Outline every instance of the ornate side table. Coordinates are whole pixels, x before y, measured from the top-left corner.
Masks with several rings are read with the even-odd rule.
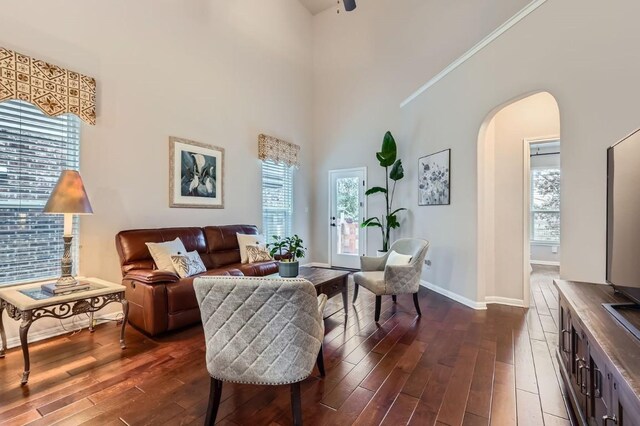
[[[7,346],[5,329],[2,320],[3,310],[7,311],[9,317],[17,321],[21,321],[19,333],[24,360],[24,370],[21,385],[27,384],[30,372],[30,363],[28,343],[28,332],[32,323],[41,318],[65,319],[78,314],[90,313],[90,325],[89,330],[93,332],[93,314],[108,304],[115,302],[121,302],[123,311],[123,320],[120,335],[120,344],[122,349],[126,348],[124,337],[125,327],[128,315],[128,303],[125,297],[125,286],[95,278],[78,278],[79,281],[87,282],[91,285],[89,290],[53,296],[39,291],[43,282],[0,289],[0,336],[1,340],[0,353],[0,358],[4,358]]]

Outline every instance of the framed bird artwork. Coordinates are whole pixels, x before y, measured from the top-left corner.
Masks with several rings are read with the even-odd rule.
[[[183,208],[224,208],[223,186],[224,166],[224,149],[214,146],[176,137],[169,137],[169,167],[170,207]]]

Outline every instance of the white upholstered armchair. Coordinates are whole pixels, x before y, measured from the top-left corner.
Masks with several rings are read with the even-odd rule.
[[[361,271],[354,274],[355,285],[353,303],[357,298],[359,285],[366,288],[376,295],[375,316],[375,322],[379,321],[381,305],[381,295],[391,295],[395,303],[398,294],[413,294],[414,303],[417,313],[421,315],[420,307],[418,301],[418,293],[423,263],[429,247],[429,242],[421,239],[407,238],[400,239],[393,243],[388,252],[383,257],[361,257]],[[409,264],[399,265],[386,264],[392,251],[401,255],[410,256]]]
[[[264,385],[276,385],[291,384],[291,397],[294,425],[302,424],[302,417],[300,393],[300,382],[309,376],[317,362],[320,373],[324,377],[324,368],[322,354],[322,343],[324,335],[323,309],[327,299],[325,294],[317,296],[315,288],[309,281],[302,279],[276,279],[249,277],[209,276],[197,278],[193,283],[200,308],[206,343],[206,361],[211,380],[210,397],[206,420],[206,425],[214,424],[220,402],[223,381],[229,382]]]

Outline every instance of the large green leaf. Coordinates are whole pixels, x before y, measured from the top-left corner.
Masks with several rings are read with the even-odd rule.
[[[365,195],[369,196],[370,195],[377,193],[386,193],[388,192],[386,188],[380,187],[372,187],[365,192]]]
[[[400,224],[398,220],[397,219],[396,215],[392,214],[391,214],[387,216],[387,226],[390,228],[394,229],[400,227]]]
[[[397,152],[397,148],[396,143],[391,133],[387,131],[383,139],[382,147],[380,152],[376,153],[376,157],[382,167],[389,167],[393,165],[396,160]]]
[[[399,208],[390,213],[390,217],[391,215],[395,216],[398,212],[402,211],[406,211],[408,209],[404,208]]]
[[[378,218],[377,217],[373,217],[364,221],[361,225],[362,228],[369,227],[382,227],[382,226]]]
[[[399,158],[393,165],[391,169],[389,177],[396,182],[404,177],[404,171],[401,160]]]

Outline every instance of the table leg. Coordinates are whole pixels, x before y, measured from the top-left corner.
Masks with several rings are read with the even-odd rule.
[[[89,313],[90,317],[90,321],[89,328],[88,327],[89,332],[93,333],[95,331],[94,324],[94,313],[93,311]]]
[[[121,300],[123,312],[123,319],[120,336],[120,341],[121,349],[125,349],[126,348],[125,337],[125,327],[127,323],[128,319],[128,313],[129,307],[128,302],[125,298]]]
[[[348,314],[348,276],[345,276],[343,284],[342,295],[343,302],[345,313],[346,314]]]
[[[32,323],[32,317],[30,311],[22,312],[22,321],[19,331],[24,360],[24,370],[21,382],[22,387],[27,384],[30,372],[30,361],[28,343],[28,332],[30,327]]]
[[[3,316],[4,306],[2,302],[0,302],[0,346],[0,358],[4,358],[5,357],[5,353],[7,346],[6,335],[3,323]]]

